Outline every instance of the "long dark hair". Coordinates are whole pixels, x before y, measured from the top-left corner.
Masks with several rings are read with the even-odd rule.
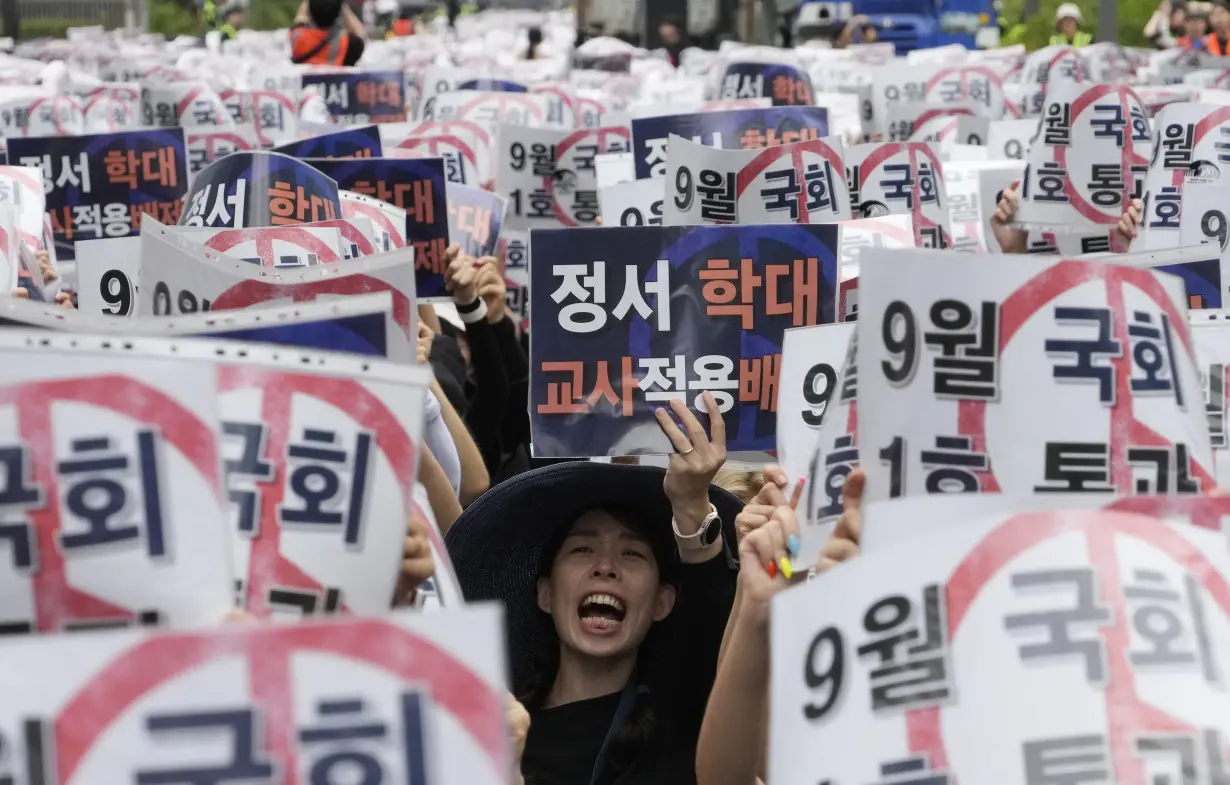
[[[654,735],[656,717],[648,689],[643,686],[645,675],[654,667],[646,653],[661,649],[654,642],[665,633],[665,620],[653,625],[638,649],[636,666],[632,678],[637,691],[633,712],[616,732],[606,760],[613,779],[633,766]],[[543,708],[557,676],[560,662],[560,640],[550,613],[540,612],[539,617],[545,637],[549,642],[534,665],[534,676],[524,693],[516,697],[531,714]],[[671,583],[675,572],[673,550],[652,533],[640,516],[626,509],[604,508],[607,513],[629,529],[644,534],[651,545],[659,571],[659,583]],[[541,555],[537,572],[540,579],[550,577],[554,559],[573,526],[564,526],[548,543]],[[528,778],[525,785],[536,785]]]

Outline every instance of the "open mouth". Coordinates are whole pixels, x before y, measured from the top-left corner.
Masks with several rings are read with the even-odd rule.
[[[578,606],[578,615],[584,624],[595,631],[603,631],[615,629],[625,619],[626,611],[623,601],[613,595],[601,593],[596,593],[585,596]]]

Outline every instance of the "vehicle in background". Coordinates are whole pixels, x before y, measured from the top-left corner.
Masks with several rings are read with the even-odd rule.
[[[880,42],[893,42],[899,55],[915,49],[961,44],[969,49],[998,47],[1000,31],[993,0],[840,0],[802,0],[795,13],[793,39],[796,44],[816,38],[834,40],[850,18],[856,15],[865,15],[878,30]]]

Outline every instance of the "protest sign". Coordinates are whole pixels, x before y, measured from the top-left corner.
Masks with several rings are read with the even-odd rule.
[[[289,271],[272,270],[236,260],[159,230],[156,235],[141,241],[137,315],[165,317],[289,302],[311,302],[322,296],[328,298],[385,291],[392,292],[394,304],[389,330],[389,358],[401,362],[412,362],[416,329],[415,297],[413,287],[414,262],[412,249],[403,249],[362,259]]]
[[[378,254],[407,246],[405,236],[407,225],[406,211],[390,203],[369,196],[348,191],[340,191],[343,219],[352,222],[363,222],[370,228],[372,244]]]
[[[389,291],[292,305],[256,307],[240,311],[213,311],[158,319],[118,320],[113,317],[16,298],[0,300],[0,326],[32,327],[63,332],[156,337],[195,337],[266,343],[311,350],[345,352],[367,356],[386,358],[388,353],[388,324],[392,324],[393,299]]]
[[[809,477],[809,468],[816,445],[817,434],[829,403],[838,404],[833,397],[855,327],[852,323],[793,328],[784,331],[777,408],[776,438],[777,462],[785,471],[792,484]]]
[[[881,459],[865,462],[868,500],[941,492],[1000,492],[1023,495],[1063,492],[1141,494],[1199,493],[1214,488],[1211,453],[1179,279],[1111,262],[1003,257],[978,259],[918,251],[864,252],[858,340],[859,364],[870,371],[859,378],[859,442],[864,453]]]
[[[999,120],[1005,113],[1005,102],[1002,77],[992,67],[976,64],[964,64],[953,66],[939,66],[927,74],[923,96],[925,101],[945,105],[961,104],[976,107],[979,115],[989,120]]]
[[[770,626],[771,686],[768,778],[776,785],[879,782],[898,774],[921,780],[1019,785],[1057,779],[1175,781],[1210,762],[1214,771],[1224,770],[1227,731],[1222,665],[1230,651],[1230,567],[1222,534],[1125,511],[1026,512],[947,527],[899,547],[868,553],[774,599]],[[850,751],[839,755],[816,755],[819,749]],[[1072,638],[1076,623],[1086,632]]]
[[[71,136],[86,133],[85,122],[82,107],[74,97],[40,95],[0,100],[0,131],[6,139],[26,137],[59,136]]]
[[[759,150],[722,150],[696,144],[680,137],[672,137],[668,158],[663,218],[665,225],[808,223],[825,223],[850,219],[852,215],[840,141],[830,138],[818,139]]]
[[[0,204],[13,204],[18,210],[16,229],[22,243],[36,250],[54,251],[54,244],[47,229],[46,200],[41,169],[34,167],[0,166]]]
[[[913,217],[917,247],[946,248],[951,246],[947,200],[944,194],[943,170],[934,146],[929,143],[908,142],[846,146],[843,151],[851,206],[855,218],[870,218],[899,214],[909,214]]]
[[[138,234],[142,218],[147,215],[169,224],[179,220],[187,187],[186,155],[182,128],[67,137],[12,138],[7,141],[9,161],[22,166],[34,166],[42,168],[47,213],[51,221],[59,259],[73,259],[73,241]]]
[[[9,204],[0,204],[0,293],[12,292],[18,286],[18,278],[22,268],[19,248],[21,244],[21,239],[18,227],[18,217],[17,208]]]
[[[665,177],[669,136],[676,135],[713,148],[757,150],[774,146],[828,137],[828,111],[819,107],[779,107],[706,112],[634,119],[631,126],[636,178]]]
[[[459,244],[464,254],[477,258],[494,255],[499,237],[507,205],[505,198],[481,189],[450,183],[446,185],[447,204],[450,243]]]
[[[223,432],[222,447],[235,551],[235,567],[247,611],[260,619],[335,613],[378,615],[387,612],[399,571],[421,439],[423,404],[431,376],[427,367],[335,354],[297,352],[286,348],[237,344],[215,351],[219,358],[219,409]]]
[[[978,169],[978,196],[983,224],[983,234],[988,252],[1001,253],[1002,249],[990,223],[992,217],[996,211],[1005,191],[1015,183],[1019,182],[1024,170],[1023,164],[1000,161],[988,161],[984,167]]]
[[[343,125],[364,125],[370,123],[403,122],[407,116],[404,77],[401,71],[361,71],[348,70],[339,72],[307,72],[303,74],[302,81],[305,91],[314,89],[320,92],[334,121]]]
[[[1116,224],[1132,199],[1142,196],[1145,176],[1151,156],[1152,139],[1146,112],[1135,94],[1126,86],[1097,85],[1090,87],[1072,83],[1062,83],[1048,88],[1044,115],[1029,150],[1026,169],[1021,182],[1018,222],[1029,229],[1073,233],[1091,228]]]
[[[438,158],[442,160],[447,183],[478,186],[484,183],[479,174],[480,170],[477,151],[468,146],[457,136],[411,136],[400,142],[397,147],[388,149],[387,155],[391,158]],[[487,160],[484,164],[488,169],[491,164]]]
[[[989,124],[986,144],[990,151],[991,159],[1024,160],[1030,149],[1032,139],[1038,130],[1039,124],[1037,120],[1030,119],[1018,120],[1010,120],[994,121]]]
[[[637,179],[632,152],[614,152],[595,155],[596,183],[600,191],[609,186],[622,183],[631,182]]]
[[[604,226],[627,226],[662,225],[663,221],[666,181],[658,178],[620,183],[599,189],[599,199]]]
[[[476,180],[470,180],[466,169],[467,184],[485,187],[494,180],[494,132],[476,123],[467,121],[441,121],[393,126],[389,125],[381,126],[382,138],[386,147],[401,147],[405,145],[406,149],[423,151],[424,145],[421,140],[429,138],[434,140],[425,149],[440,157],[446,157],[451,149],[461,156],[463,167],[473,166]],[[405,129],[396,133],[384,134],[391,129]],[[446,159],[446,172],[449,165]]]
[[[285,154],[295,158],[360,158],[381,157],[383,153],[380,134],[376,126],[353,128],[323,134],[274,146],[271,151]]]
[[[1190,327],[1197,361],[1215,466],[1215,476],[1220,487],[1230,487],[1230,441],[1227,437],[1227,384],[1230,379],[1230,313],[1220,310],[1194,311],[1190,314]]]
[[[812,83],[806,71],[784,63],[743,61],[729,63],[720,77],[718,98],[722,100],[770,98],[775,106],[809,106],[814,103]]]
[[[671,398],[684,399],[706,419],[701,392],[712,391],[725,417],[729,450],[773,450],[782,333],[786,328],[834,322],[837,226],[815,225],[751,227],[629,227],[535,231],[532,240],[531,420],[535,455],[561,457],[669,453],[672,447],[654,420],[653,409]]]
[[[297,87],[291,90],[227,90],[222,92],[221,96],[238,128],[253,132],[263,148],[297,138],[299,125],[298,100],[299,92]]]
[[[230,113],[218,94],[204,82],[173,82],[175,83],[143,85],[141,89],[140,106],[141,119],[144,126],[152,128],[218,129],[235,125]]]
[[[885,140],[889,142],[917,141],[922,142],[942,142],[970,144],[981,144],[986,137],[987,120],[978,116],[975,109],[962,105],[947,106],[925,102],[897,102],[889,106],[887,113],[887,129]]]
[[[443,163],[438,159],[401,159],[365,158],[310,160],[311,164],[329,176],[345,191],[362,194],[392,205],[405,212],[404,245],[413,247],[418,274],[418,293],[421,298],[444,296],[444,272],[447,267],[446,250],[449,244],[449,229]]]
[[[241,260],[267,267],[284,269],[336,263],[344,258],[341,248],[341,235],[338,229],[309,224],[281,227],[257,227],[245,229],[218,229],[183,227],[166,227],[165,231],[170,235],[183,237],[202,246]]]
[[[23,783],[48,782],[42,760],[55,761],[55,782],[80,785],[121,777],[134,781],[178,781],[197,776],[265,782],[333,782],[359,772],[378,781],[411,783],[460,782],[488,785],[504,783],[512,763],[505,725],[506,682],[500,609],[480,606],[438,615],[399,611],[382,618],[293,625],[252,625],[149,637],[135,631],[109,635],[45,636],[21,646],[6,646],[0,656],[0,687],[7,697],[0,711],[0,730],[10,754],[3,770]],[[58,663],[77,663],[68,674]]]
[[[916,248],[913,220],[910,215],[896,215],[848,221],[839,223],[839,245],[838,252],[839,274],[837,313],[837,321],[853,321],[857,319],[860,253],[863,248]]]
[[[550,118],[550,99],[546,96],[522,93],[459,90],[434,96],[425,100],[417,117],[418,121],[468,121],[494,132],[499,126],[506,125],[567,130],[562,118]]]
[[[1157,251],[1116,254],[1099,254],[1090,257],[1170,274],[1180,279],[1184,292],[1184,299],[1189,309],[1221,308],[1223,303],[1223,285],[1222,262],[1219,257],[1220,252],[1214,245],[1192,245],[1188,246]]]
[[[253,129],[243,126],[210,132],[195,132],[187,134],[186,143],[189,176],[194,176],[211,163],[232,153],[256,150],[261,147],[260,139]]]
[[[504,125],[500,128],[498,139],[498,163],[495,190],[510,200],[505,224],[514,229],[569,227],[592,224],[599,215],[595,157],[603,153],[627,151],[630,144],[629,131],[622,127],[593,130],[561,131]]]
[[[317,168],[284,154],[261,152],[234,153],[216,161],[197,174],[184,201],[184,209],[178,223],[185,226],[235,229],[266,226],[281,226],[332,220],[340,217],[341,211],[337,182]]]
[[[506,302],[507,308],[521,326],[523,331],[527,329],[529,309],[529,279],[530,237],[528,231],[504,230],[500,240],[500,250],[506,287]]]
[[[616,113],[612,111],[607,101],[602,100],[603,93],[595,91],[584,91],[562,82],[555,82],[532,86],[531,92],[548,97],[551,101],[549,116],[558,117],[564,127],[580,129],[597,129],[602,127],[616,125],[614,121]]]
[[[0,566],[0,630],[7,633],[121,626],[131,623],[178,627],[219,624],[233,606],[232,572],[225,532],[218,441],[219,416],[215,366],[208,358],[191,360],[176,356],[167,342],[126,342],[123,350],[105,337],[0,329],[0,456],[8,481],[0,500],[0,515],[13,550]]]
[[[992,192],[992,199],[1008,185],[1020,176],[1021,167],[1004,162],[961,162],[949,161],[944,164],[945,193],[948,199],[949,221],[952,233],[952,250],[979,253],[989,252],[994,242],[994,252],[999,252],[999,247],[993,236],[990,225],[990,219],[998,205],[998,200],[985,199],[982,193],[984,179],[992,189],[1002,181],[998,191]],[[992,176],[984,178],[984,172],[993,172]]]

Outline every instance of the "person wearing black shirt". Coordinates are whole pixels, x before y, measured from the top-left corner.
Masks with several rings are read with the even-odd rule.
[[[496,486],[467,509],[445,536],[466,600],[502,600],[506,608],[513,692],[530,713],[530,727],[520,768],[526,785],[687,785],[694,782],[697,740],[737,579],[725,544],[735,542],[731,525],[742,505],[734,496],[709,484],[725,457],[724,427],[716,425],[710,441],[695,416],[678,400],[671,405],[687,433],[662,413],[658,420],[677,451],[668,469],[574,461],[532,470]],[[722,423],[715,401],[706,394],[713,422]]]
[[[680,22],[676,18],[668,17],[661,22],[658,31],[663,50],[665,50],[672,65],[678,67],[680,63],[680,54],[687,46]]]

